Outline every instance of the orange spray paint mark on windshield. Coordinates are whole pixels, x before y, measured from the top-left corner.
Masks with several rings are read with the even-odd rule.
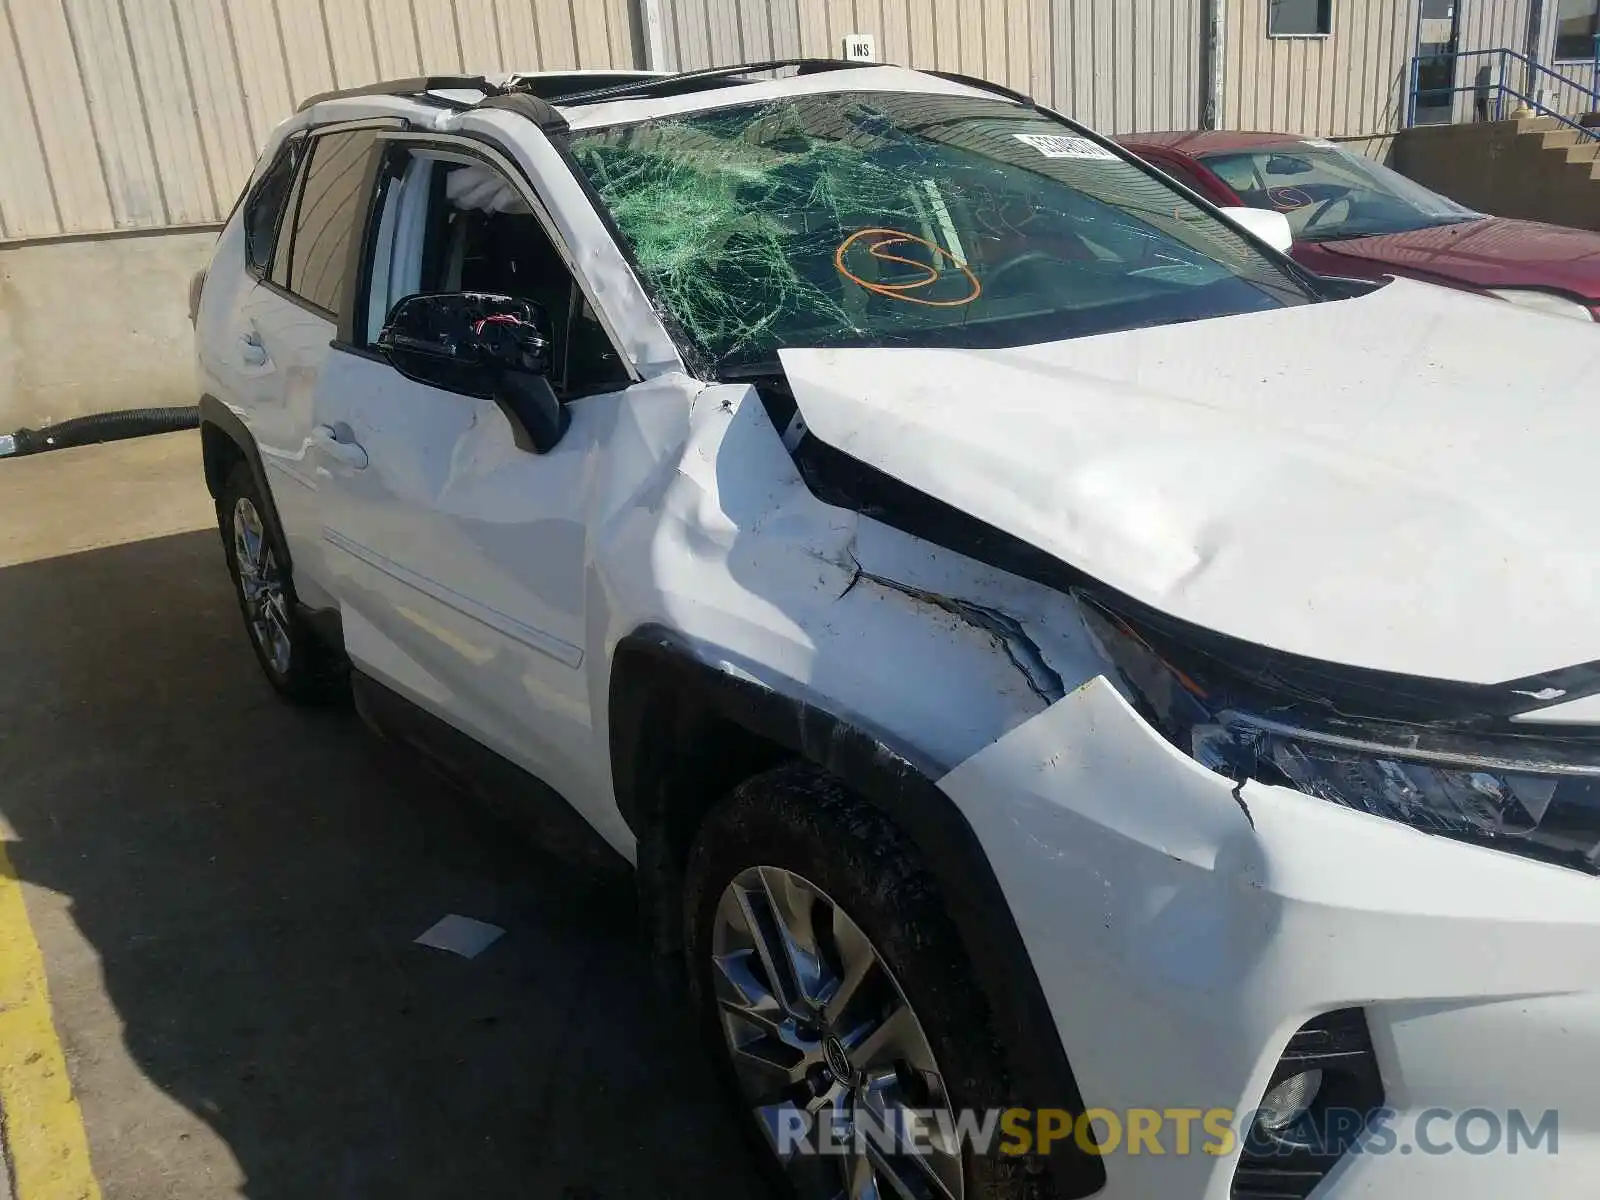
[[[840,244],[835,253],[835,267],[845,278],[871,292],[909,303],[935,307],[960,307],[975,301],[982,293],[981,284],[971,269],[942,247],[922,237],[892,229],[868,228],[853,233]],[[944,276],[936,265],[888,252],[889,248],[906,244],[914,244],[924,247],[937,257],[949,260],[969,281],[971,291],[960,299],[927,299],[910,293],[933,286]],[[926,272],[923,276],[903,283],[891,284],[871,282],[856,275],[845,263],[846,254],[858,240],[875,236],[879,239],[867,244],[867,253],[878,261],[902,264]]]

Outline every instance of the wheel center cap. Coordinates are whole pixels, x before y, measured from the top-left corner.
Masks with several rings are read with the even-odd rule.
[[[853,1087],[855,1083],[855,1070],[841,1041],[835,1036],[830,1035],[825,1040],[822,1047],[824,1061],[829,1071],[837,1081],[847,1087]]]

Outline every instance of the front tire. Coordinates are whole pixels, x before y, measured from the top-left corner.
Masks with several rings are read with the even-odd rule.
[[[899,828],[824,772],[797,762],[745,781],[708,815],[690,852],[685,879],[686,954],[691,996],[720,1072],[776,1183],[799,1200],[875,1200],[906,1196],[929,1200],[1028,1200],[1043,1195],[1043,1181],[1024,1161],[999,1154],[999,1137],[983,1152],[941,1135],[940,1124],[969,1108],[979,1117],[1007,1108],[1012,1092],[988,1005],[933,878]],[[872,1135],[918,1119],[913,1112],[934,1117],[926,1153],[885,1153]],[[819,1113],[852,1143],[844,1153],[816,1154]],[[804,1149],[793,1133],[802,1127],[811,1132]]]
[[[217,502],[218,519],[227,563],[251,643],[263,674],[279,693],[296,704],[325,705],[343,698],[349,687],[341,658],[321,642],[299,614],[293,582],[281,536],[265,514],[269,512],[247,465],[241,461],[230,471]]]

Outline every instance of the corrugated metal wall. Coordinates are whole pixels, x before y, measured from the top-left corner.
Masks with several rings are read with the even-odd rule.
[[[1506,48],[1523,54],[1528,52],[1530,13],[1530,0],[1462,0],[1458,47],[1464,54]],[[1459,62],[1457,84],[1464,87],[1475,82],[1481,70],[1487,66],[1491,83],[1498,81],[1502,68],[1500,57],[1492,54],[1461,58]],[[1456,95],[1452,118],[1458,122],[1474,120],[1474,93],[1463,92]],[[1526,69],[1511,60],[1506,60],[1509,64],[1507,83],[1521,91],[1526,89]],[[1508,112],[1515,108],[1516,102],[1508,99],[1503,107]],[[1556,0],[1546,0],[1549,10],[1554,13]]]
[[[1564,64],[1556,69],[1565,77],[1566,83],[1545,76],[1536,82],[1536,86],[1544,90],[1546,103],[1552,110],[1575,116],[1600,110],[1600,103],[1595,100],[1595,92],[1600,89],[1600,81],[1596,80],[1592,66]]]
[[[1459,30],[1459,50],[1468,51],[1507,48],[1523,53],[1527,53],[1530,13],[1530,0],[1460,0],[1462,6]],[[1554,12],[1556,0],[1547,0],[1550,11]]]
[[[225,215],[270,128],[309,93],[414,73],[638,65],[643,49],[636,0],[0,0],[0,211],[0,240],[209,223]],[[873,33],[881,60],[983,76],[1020,89],[1109,133],[1195,127],[1203,107],[1204,0],[660,0],[666,66],[682,68],[797,55],[837,56],[846,33]],[[1352,136],[1389,132],[1401,124],[1419,0],[1335,0],[1332,37],[1268,39],[1267,0],[1227,0],[1226,126]],[[1461,48],[1525,47],[1530,0],[1463,0]],[[1457,114],[1469,116],[1471,98],[1463,94]],[[1546,60],[1554,33],[1546,20]]]
[[[1535,87],[1545,90],[1545,101],[1551,108],[1567,114],[1578,115],[1600,110],[1600,101],[1595,100],[1595,93],[1600,91],[1600,80],[1591,61],[1556,60],[1556,42],[1559,30],[1556,0],[1545,0],[1545,13],[1539,59],[1567,81],[1563,83],[1548,76],[1539,76],[1535,81]]]
[[[1331,36],[1319,38],[1268,38],[1267,29],[1268,0],[1227,0],[1226,125],[1231,128],[1311,133],[1332,136],[1356,136],[1392,132],[1403,125],[1411,59],[1417,47],[1418,0],[1335,0]],[[1530,0],[1463,0],[1458,45],[1464,51],[1505,47],[1524,52],[1527,44]],[[1478,66],[1487,59],[1462,59],[1459,68],[1461,86],[1472,83]],[[1471,120],[1473,95],[1463,91],[1456,98],[1456,120]]]
[[[1206,38],[1204,0],[661,0],[667,65],[683,69],[788,55],[837,56],[846,33],[872,33],[882,60],[981,75],[1020,89],[1102,130],[1112,133],[1198,126],[1203,108],[1202,48]],[[1403,124],[1410,61],[1415,51],[1420,0],[1333,0],[1333,35],[1321,38],[1268,38],[1267,16],[1272,0],[1226,0],[1225,126],[1353,137],[1391,133]],[[1460,49],[1527,48],[1530,0],[1460,0]],[[1472,94],[1457,97],[1457,120],[1472,118]],[[1482,60],[1463,60],[1460,83],[1466,86]],[[1547,16],[1543,60],[1549,62],[1554,34]]]
[[[1408,66],[1416,36],[1418,0],[1341,0],[1333,6],[1332,36],[1320,38],[1268,38],[1268,0],[1228,0],[1225,117],[1226,128],[1311,133],[1329,136],[1354,136],[1397,130],[1403,121]]]
[[[683,69],[790,56],[838,57],[846,33],[873,34],[880,61],[981,76],[1023,91],[1106,132],[1185,128],[1197,124],[1201,108],[1202,0],[661,0],[666,66]]]
[[[1055,0],[1054,45],[1056,60],[1052,101],[1060,110],[1104,132],[1117,133],[1194,128],[1200,124],[1203,105],[1202,49],[1206,38],[1204,5],[1198,0]]]
[[[638,35],[634,0],[0,0],[0,196],[0,240],[214,222],[226,215],[269,130],[310,93],[425,72],[476,72],[635,65]]]

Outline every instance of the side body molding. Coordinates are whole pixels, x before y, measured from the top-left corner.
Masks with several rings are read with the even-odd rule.
[[[776,687],[734,672],[698,653],[686,639],[661,625],[645,625],[622,639],[614,650],[609,696],[609,734],[616,801],[638,841],[637,865],[642,908],[658,969],[671,974],[681,969],[681,870],[698,811],[685,820],[677,800],[685,781],[676,759],[686,741],[730,726],[771,749],[754,752],[711,744],[700,751],[713,757],[725,751],[734,762],[691,775],[709,784],[699,802],[708,807],[736,780],[797,756],[829,772],[892,819],[910,837],[935,877],[993,1011],[995,1026],[1008,1050],[1018,1105],[1082,1113],[1085,1106],[1039,982],[993,869],[967,819],[935,782],[952,766],[927,759],[910,747],[892,744],[861,717],[836,710],[795,680]],[[1048,1166],[1063,1200],[1092,1195],[1105,1185],[1102,1161],[1069,1141],[1057,1145]]]

